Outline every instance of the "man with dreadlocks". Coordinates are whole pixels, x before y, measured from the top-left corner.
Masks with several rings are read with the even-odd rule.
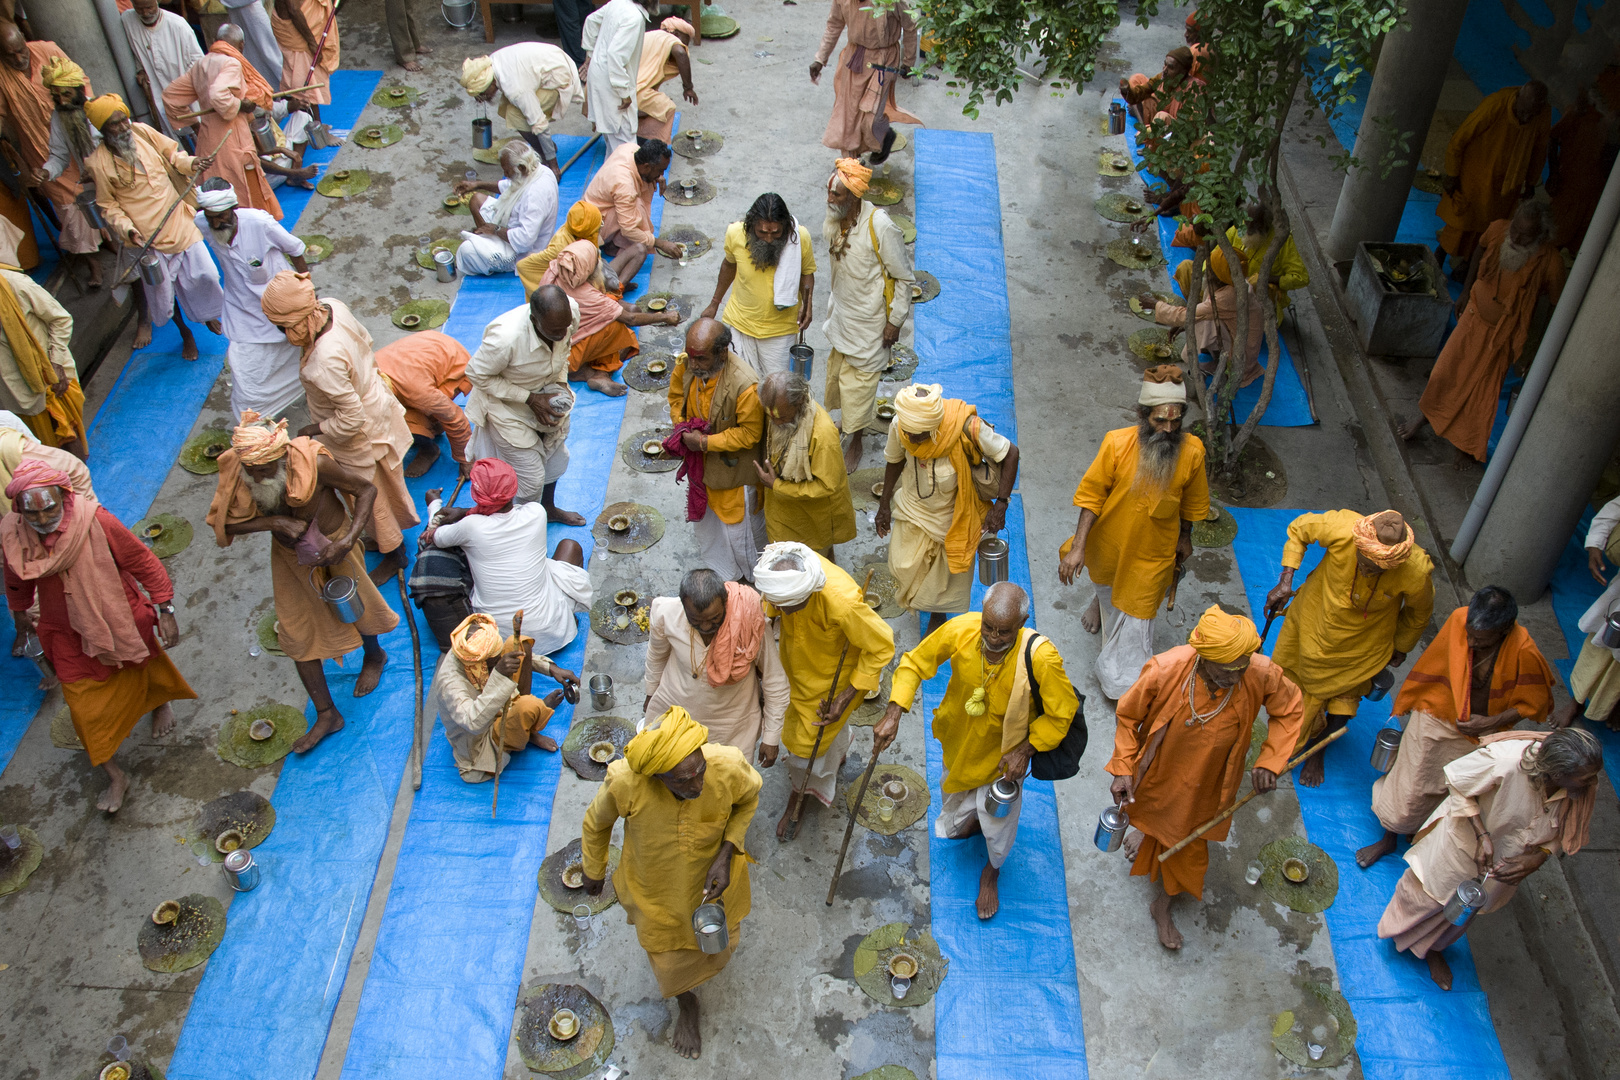
[[[533,639],[525,634],[521,642],[512,636],[503,637],[494,618],[477,612],[467,617],[451,634],[451,650],[442,659],[432,681],[437,709],[462,779],[468,783],[482,783],[497,775],[513,754],[531,745],[551,753],[557,749],[556,741],[544,734],[545,726],[563,697],[563,689],[552,690],[543,700],[530,693]]]
[[[89,122],[84,110],[90,87],[88,77],[71,61],[57,56],[47,63],[42,75],[54,107],[50,122],[49,155],[35,177],[41,184],[50,184],[71,170],[71,175],[83,177],[85,170],[85,160],[100,142],[100,135]],[[100,261],[92,250],[83,259],[89,270],[89,287],[93,290],[102,285],[102,269]],[[76,207],[69,213],[88,222],[83,212]],[[83,227],[79,221],[74,221],[72,230],[76,235]]]
[[[730,224],[725,235],[724,252],[714,296],[701,316],[716,319],[722,299],[731,293],[721,320],[734,330],[733,349],[760,375],[789,371],[789,347],[810,326],[816,264],[808,229],[798,224],[779,195],[767,192],[757,198],[742,221]]]
[[[1187,398],[1181,367],[1163,364],[1146,371],[1139,396],[1137,425],[1108,432],[1076,491],[1074,502],[1081,510],[1075,534],[1061,547],[1060,581],[1071,585],[1082,568],[1087,569],[1097,593],[1081,620],[1087,633],[1105,633],[1095,669],[1105,696],[1116,699],[1132,686],[1153,652],[1153,631],[1157,613],[1191,549],[1191,527],[1209,514],[1209,490],[1204,468],[1205,450],[1201,439],[1182,430]]]
[[[759,484],[767,539],[771,543],[794,541],[803,543],[830,560],[834,545],[852,540],[856,534],[855,516],[837,430],[826,410],[811,397],[809,382],[796,373],[776,372],[759,383],[758,395],[768,420],[765,433],[765,462],[753,462]]]

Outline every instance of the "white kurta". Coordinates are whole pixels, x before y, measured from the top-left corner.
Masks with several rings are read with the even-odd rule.
[[[545,132],[553,121],[560,120],[569,106],[584,99],[577,67],[564,51],[557,46],[541,42],[522,42],[496,50],[490,54],[496,83],[504,100],[498,111],[507,124],[517,130],[528,130],[537,134]]]
[[[651,698],[644,715],[649,722],[673,706],[680,706],[710,730],[709,742],[733,745],[752,761],[757,742],[779,746],[784,714],[790,701],[790,689],[774,636],[768,626],[751,674],[735,683],[716,687],[709,684],[706,668],[708,649],[687,619],[679,597],[653,598],[649,608],[649,640],[644,679],[645,693]]]
[[[158,23],[152,27],[144,26],[137,12],[132,9],[121,13],[120,18],[133,53],[147,76],[152,96],[159,104],[155,126],[173,139],[176,135],[161,107],[161,95],[169,84],[186,73],[204,55],[194,32],[183,17],[160,8]]]
[[[590,57],[586,89],[589,113],[596,131],[601,133],[609,153],[621,146],[634,142],[638,125],[637,84],[648,16],[646,10],[633,0],[612,0],[586,17],[581,44]],[[621,101],[629,100],[628,108],[621,108]]]
[[[1615,574],[1611,578],[1608,586],[1600,596],[1583,614],[1578,624],[1579,629],[1588,634],[1594,633],[1602,628],[1609,614],[1620,602],[1620,574]],[[1584,546],[1602,551],[1607,547],[1611,535],[1620,523],[1620,497],[1605,504],[1596,514],[1589,528]],[[1620,662],[1620,650],[1615,650],[1616,659]]]
[[[559,198],[556,178],[549,168],[538,168],[526,185],[514,192],[512,179],[504,178],[499,182],[500,192],[497,198],[500,203],[512,203],[504,225],[508,234],[505,240],[467,230],[462,231],[463,242],[456,254],[464,274],[487,275],[513,271],[517,259],[545,248],[555,232]],[[489,221],[497,200],[484,203],[483,215]]]
[[[830,301],[824,331],[832,348],[842,353],[848,363],[864,371],[877,371],[887,366],[890,354],[882,339],[886,325],[903,326],[911,308],[911,285],[914,280],[901,231],[885,211],[861,200],[858,219],[847,235],[847,246],[840,256],[830,257]],[[885,304],[885,272],[896,282],[892,303]],[[879,250],[874,250],[872,238],[875,233]]]
[[[53,109],[51,116],[48,155],[43,167],[49,180],[54,180],[66,170],[70,162],[81,165],[81,175],[87,175],[80,162],[74,160],[59,113]],[[93,148],[102,144],[101,132],[91,123],[88,128]]]
[[[267,417],[279,417],[304,392],[299,377],[302,349],[288,342],[285,336],[263,313],[261,297],[270,280],[280,271],[293,269],[288,257],[304,255],[306,245],[280,225],[266,211],[239,207],[236,211],[237,229],[228,246],[209,226],[202,211],[194,217],[219,267],[224,296],[223,326],[228,342],[227,360],[231,370],[231,401],[235,415],[249,408]]]

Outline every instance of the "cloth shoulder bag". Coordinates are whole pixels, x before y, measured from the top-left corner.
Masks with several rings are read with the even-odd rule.
[[[1088,731],[1084,717],[1085,696],[1077,691],[1079,706],[1063,739],[1051,750],[1034,752],[1030,762],[1031,775],[1039,780],[1056,781],[1071,778],[1077,774],[1080,762],[1088,743]],[[1034,649],[1048,639],[1037,633],[1031,633],[1025,647],[1023,660],[1030,690],[1029,725],[1044,712],[1044,704],[1033,667],[1032,658]]]
[[[982,417],[974,416],[971,422],[964,426],[962,439],[970,466],[971,480],[980,499],[986,503],[993,503],[1000,495],[1003,463],[991,460],[983,454],[978,438],[980,424],[986,423]]]

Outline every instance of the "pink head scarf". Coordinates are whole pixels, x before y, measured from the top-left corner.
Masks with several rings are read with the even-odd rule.
[[[20,498],[26,491],[54,486],[62,489],[65,495],[71,492],[71,478],[65,473],[37,459],[28,458],[22,460],[14,471],[11,480],[4,489],[5,496],[12,501],[14,509],[20,510]]]
[[[604,329],[617,319],[623,308],[620,302],[591,283],[591,279],[598,266],[600,255],[595,244],[587,240],[578,240],[569,244],[552,261],[541,280],[540,285],[558,285],[579,305],[580,324],[574,338],[575,343]]]
[[[470,513],[484,515],[490,515],[498,512],[516,496],[519,487],[518,478],[512,466],[497,458],[483,458],[474,463],[470,471],[470,483],[472,496],[476,505]]]

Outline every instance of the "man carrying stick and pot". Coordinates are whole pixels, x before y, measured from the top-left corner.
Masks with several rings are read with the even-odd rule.
[[[1160,883],[1149,906],[1161,946],[1176,951],[1184,942],[1169,912],[1174,896],[1184,892],[1201,899],[1208,863],[1208,841],[1224,841],[1231,826],[1226,819],[1162,863],[1158,857],[1219,813],[1238,794],[1255,719],[1263,706],[1268,716],[1268,734],[1250,777],[1256,794],[1272,791],[1297,741],[1302,720],[1300,691],[1270,659],[1256,652],[1262,642],[1251,620],[1213,605],[1201,616],[1186,644],[1151,657],[1135,685],[1118,701],[1114,754],[1106,766],[1115,803],[1128,812],[1133,827],[1123,846],[1134,862],[1131,873]]]
[[[863,591],[846,572],[802,543],[769,543],[754,570],[755,587],[766,600],[765,615],[779,620],[779,654],[790,685],[790,700],[783,722],[782,739],[793,792],[775,829],[778,841],[790,840],[798,827],[796,809],[803,807],[808,794],[822,805],[831,807],[839,770],[851,740],[845,722],[857,699],[880,686],[880,673],[895,654],[893,630],[864,600]],[[774,766],[780,749],[767,741],[760,746],[759,761],[762,769]]]
[[[1021,789],[1006,816],[995,817],[986,801],[998,776],[1021,782],[1035,753],[1053,749],[1064,739],[1081,705],[1054,644],[1032,631],[1023,631],[1029,615],[1029,596],[1019,585],[1001,581],[986,592],[982,613],[967,613],[951,619],[903,657],[892,679],[891,701],[874,730],[874,757],[893,743],[902,713],[909,711],[921,685],[947,663],[951,674],[945,696],[934,716],[933,731],[944,747],[943,805],[934,825],[936,837],[960,840],[982,831],[989,857],[982,872],[976,910],[981,921],[993,917],[999,908],[998,877],[1015,838],[1021,806]]]

